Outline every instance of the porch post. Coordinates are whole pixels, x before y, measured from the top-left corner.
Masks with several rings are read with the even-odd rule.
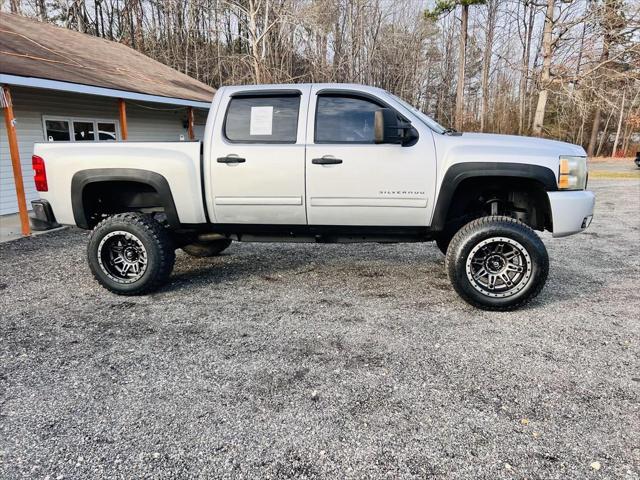
[[[188,123],[188,136],[189,140],[195,140],[194,127],[194,114],[193,107],[189,106],[187,109]]]
[[[16,121],[14,115],[9,87],[3,84],[0,103],[3,108],[11,159],[18,206],[21,225],[22,236],[27,236],[31,234],[23,180],[17,136],[15,126]]]
[[[121,135],[121,139],[125,142],[128,138],[128,128],[127,124],[126,105],[124,99],[119,99],[119,116]]]

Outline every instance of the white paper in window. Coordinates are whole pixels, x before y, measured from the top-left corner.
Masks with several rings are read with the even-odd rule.
[[[250,130],[250,135],[272,135],[273,111],[273,106],[261,106],[259,107],[251,107]]]

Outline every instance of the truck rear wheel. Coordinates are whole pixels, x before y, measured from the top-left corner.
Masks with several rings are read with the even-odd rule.
[[[90,268],[94,276],[103,287],[115,293],[123,295],[139,295],[153,291],[166,282],[174,266],[175,252],[170,238],[165,228],[150,216],[134,212],[114,215],[104,220],[95,227],[90,238],[87,251]]]
[[[197,242],[183,246],[182,250],[188,254],[195,257],[210,257],[218,255],[231,245],[232,241],[229,239],[220,239],[208,242]]]
[[[473,306],[487,310],[513,310],[532,300],[542,290],[548,274],[549,262],[547,251],[542,241],[534,231],[523,223],[509,217],[501,216],[488,216],[472,221],[460,229],[453,238],[447,251],[446,268],[454,289],[466,301]]]

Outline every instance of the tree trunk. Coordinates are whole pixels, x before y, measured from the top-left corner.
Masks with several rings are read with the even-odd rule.
[[[481,132],[485,132],[486,130],[489,100],[489,76],[491,64],[493,42],[495,30],[496,17],[498,2],[495,0],[490,0],[488,4],[486,42],[483,58],[482,77],[482,94],[481,117]]]
[[[593,157],[597,143],[601,120],[601,108],[598,103],[595,110],[590,139],[587,150],[588,155]],[[603,39],[603,48],[600,59],[601,64],[607,62],[609,58],[610,45],[612,40],[610,31],[605,31]],[[610,14],[610,10],[612,7],[611,1],[607,1],[604,6],[606,15]]]
[[[546,108],[548,98],[549,86],[551,78],[551,64],[553,52],[553,36],[555,0],[547,0],[547,7],[546,11],[543,35],[543,64],[540,81],[540,90],[533,124],[532,131],[535,136],[541,136],[543,131]]]
[[[144,10],[142,5],[141,0],[137,0],[135,3],[135,8],[132,13],[135,12],[136,18],[136,26],[135,33],[138,49],[141,53],[145,53],[144,35],[143,28],[143,18]]]
[[[601,109],[599,105],[595,110],[594,117],[590,138],[587,150],[587,155],[591,157],[594,155],[597,144],[598,136],[601,120]]]
[[[72,5],[70,11],[71,15],[68,21],[70,21],[72,17],[75,19],[77,32],[86,33],[85,14],[85,9],[84,0],[75,0]]]
[[[596,156],[600,156],[601,151],[605,142],[608,141],[609,134],[608,131],[610,121],[613,115],[613,111],[612,111],[607,118],[607,119],[604,126],[602,137],[599,142],[597,150],[595,153]]]
[[[623,137],[622,149],[625,154],[629,151],[631,139],[631,135],[632,136],[636,130],[634,122],[625,122]],[[627,116],[627,119],[634,117],[634,105],[636,105],[636,102],[640,96],[640,90],[638,90],[635,95],[631,100]],[[640,118],[640,107],[635,114],[636,118]]]
[[[37,0],[36,4],[37,6],[37,10],[39,19],[43,22],[47,21],[47,11],[46,7],[45,0]]]
[[[613,147],[612,152],[612,157],[616,157],[617,153],[617,149],[620,137],[620,134],[622,127],[624,115],[624,111],[626,95],[626,90],[623,90],[622,103],[621,103],[619,120]]]
[[[524,5],[525,5],[524,13],[526,17],[528,7],[528,20],[525,20],[525,41],[521,63],[521,73],[519,89],[519,126],[518,133],[522,135],[524,132],[525,127],[526,105],[526,100],[528,89],[529,67],[533,29],[535,17],[534,15],[535,11],[534,6],[527,0]]]
[[[253,0],[250,0],[248,10],[248,25],[250,48],[254,72],[254,79],[256,84],[262,83],[262,74],[260,58],[258,29],[256,16],[258,15],[257,6]]]
[[[462,131],[464,127],[464,92],[465,76],[466,54],[469,5],[463,4],[462,7],[461,30],[460,39],[457,82],[455,116],[455,128],[460,131]]]

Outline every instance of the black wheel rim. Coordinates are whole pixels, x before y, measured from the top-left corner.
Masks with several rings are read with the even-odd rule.
[[[125,284],[132,283],[140,279],[144,274],[147,268],[147,252],[141,240],[129,232],[123,231],[114,231],[106,235],[101,241],[98,247],[98,259],[100,267],[107,276],[116,282]]]
[[[496,298],[507,298],[515,295],[524,289],[531,280],[532,270],[532,264],[530,255],[524,246],[515,240],[505,237],[493,237],[484,240],[475,245],[467,257],[466,266],[467,278],[474,289],[485,296]]]

